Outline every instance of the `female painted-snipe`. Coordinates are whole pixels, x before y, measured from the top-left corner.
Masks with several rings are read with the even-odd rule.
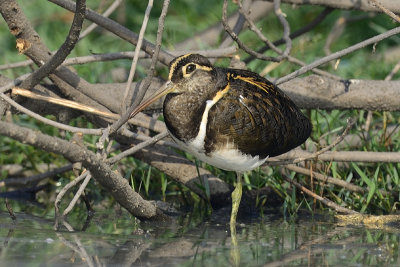
[[[156,100],[166,95],[163,106],[164,119],[171,137],[185,150],[205,162],[224,170],[237,171],[238,181],[232,194],[232,204],[231,225],[235,223],[237,212],[241,197],[241,173],[254,169],[264,163],[268,157],[276,156],[292,149],[303,143],[310,135],[312,127],[309,119],[305,117],[293,102],[276,86],[264,78],[253,72],[244,70],[214,67],[207,58],[198,54],[188,54],[175,58],[170,64],[168,82],[151,97],[140,105],[131,113],[132,117]]]

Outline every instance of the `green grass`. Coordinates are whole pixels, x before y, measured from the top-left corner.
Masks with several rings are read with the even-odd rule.
[[[313,184],[314,192],[349,208],[367,213],[382,214],[396,211],[400,194],[399,185],[399,164],[382,164],[358,163],[344,164],[333,162],[312,162],[314,170],[368,188],[369,192],[365,194],[352,193],[342,188],[329,185]],[[173,45],[212,25],[220,20],[222,3],[215,1],[172,1],[165,24],[163,43],[164,49],[172,49]],[[181,198],[181,202],[195,206],[202,206],[208,204],[200,202],[199,198],[182,186],[177,184],[156,169],[131,157],[123,160],[120,165],[122,170],[134,189],[146,198],[167,200]],[[400,42],[400,37],[393,37],[377,44],[375,52],[370,46],[343,57],[337,70],[330,63],[320,68],[347,79],[384,79],[397,62],[384,61],[383,55],[388,49],[396,47]],[[36,1],[21,1],[21,5],[37,31],[50,50],[56,50],[64,40],[69,28],[71,18],[70,13],[48,2]],[[244,176],[245,190],[256,190],[269,185],[281,196],[283,202],[282,211],[286,214],[295,214],[300,208],[312,211],[316,208],[325,209],[321,204],[293,189],[282,178],[278,168],[272,167],[265,171],[256,170]],[[361,126],[365,124],[367,111],[355,110],[313,110],[309,112],[313,125],[312,141],[318,142],[321,137],[332,143],[332,134],[341,132],[346,125],[346,119],[350,117],[358,120],[351,131],[352,134],[359,134]],[[311,62],[324,56],[323,47],[332,27],[338,18],[345,14],[356,16],[363,13],[355,11],[342,11],[336,10],[314,30],[294,40],[292,55],[306,62]],[[61,166],[67,163],[61,156],[50,154],[0,136],[0,164],[20,164],[33,171],[38,163],[54,163]],[[331,49],[333,53],[396,26],[386,15],[379,14],[371,18],[367,18],[349,23],[345,28],[340,38],[333,43]],[[369,140],[364,139],[358,150],[373,151],[400,151],[400,133],[394,134],[388,141],[383,138],[385,125],[400,124],[400,112],[374,112],[370,131],[383,128]],[[133,46],[109,33],[98,30],[79,43],[69,57],[87,55],[91,53],[103,53],[132,50]],[[99,82],[105,75],[107,81],[111,82],[111,78],[107,76],[111,69],[121,67],[129,71],[130,60],[87,64],[74,67],[79,75],[90,82]],[[147,1],[131,1],[111,17],[130,29],[139,32]],[[293,31],[306,24],[322,11],[321,7],[301,6],[295,9],[286,4],[283,8]],[[10,35],[4,21],[0,25],[0,56],[2,64],[25,60],[25,56],[18,54],[15,48],[15,38]],[[71,135],[33,120],[24,115],[16,115],[12,118],[18,124],[42,131],[47,134],[72,139]],[[282,29],[277,19],[272,14],[257,24],[271,41],[281,38]],[[54,179],[52,190],[47,191],[40,198],[41,203],[52,206],[52,196],[75,176],[70,172]],[[91,182],[86,192],[92,200],[109,208],[113,203],[108,194],[95,183]],[[159,15],[161,11],[161,1],[155,1],[145,37],[151,41],[155,41]],[[225,181],[232,183],[236,180],[235,173],[227,172],[199,162],[199,165],[206,168]],[[267,75],[273,77],[281,77],[295,70],[299,67],[285,62]],[[239,36],[249,46],[255,49],[263,46],[253,33],[246,31]],[[29,68],[1,71],[0,74],[11,78],[25,73]],[[248,66],[252,71],[260,72],[269,62],[254,60]],[[309,177],[291,173],[292,178],[311,188]],[[259,195],[254,205],[261,207],[269,204],[265,196]],[[92,150],[98,137],[85,136],[84,141]],[[81,127],[91,127],[84,119],[74,119],[71,124]],[[139,80],[146,75],[145,69],[138,69]],[[88,6],[96,9],[97,1],[88,1]],[[381,196],[380,190],[393,193],[388,197]],[[215,64],[222,65],[227,64],[228,60],[220,60]],[[159,70],[165,78],[166,72],[164,68]],[[0,177],[5,178],[8,174],[3,172]],[[241,59],[248,56],[240,52]],[[396,74],[393,79],[398,79],[400,75]],[[209,189],[204,185],[205,193]]]

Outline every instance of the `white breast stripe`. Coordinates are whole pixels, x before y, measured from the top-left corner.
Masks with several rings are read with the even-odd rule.
[[[200,123],[199,131],[197,135],[194,139],[189,142],[189,146],[193,146],[195,148],[200,152],[204,153],[204,141],[206,134],[206,128],[208,119],[208,115],[209,111],[214,104],[215,104],[214,100],[207,100],[206,105],[204,112],[202,116],[201,125]]]

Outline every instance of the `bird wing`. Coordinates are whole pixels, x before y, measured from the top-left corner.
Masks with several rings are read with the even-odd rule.
[[[242,152],[254,156],[258,155],[263,158],[270,156],[275,156],[286,152],[296,147],[305,141],[311,133],[311,125],[309,121],[289,98],[278,88],[266,79],[251,72],[240,70],[230,70],[226,72],[226,85],[222,89],[230,88],[224,95],[209,111],[209,120],[207,126],[206,152],[228,144],[232,144]]]

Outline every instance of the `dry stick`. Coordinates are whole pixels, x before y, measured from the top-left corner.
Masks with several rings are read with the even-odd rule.
[[[79,34],[81,30],[85,15],[86,3],[85,5],[86,0],[77,0],[75,12],[73,21],[69,32],[65,41],[61,46],[54,56],[51,57],[49,61],[44,64],[21,83],[21,87],[30,89],[37,85],[43,78],[47,76],[57,68],[65,59],[70,53],[74,47],[78,40]]]
[[[84,30],[80,33],[78,41],[82,40],[84,38],[95,29],[99,26],[95,23],[93,23],[90,25]],[[121,4],[122,0],[115,0],[102,15],[102,16],[107,17]]]
[[[166,131],[165,131],[151,138],[150,139],[140,143],[137,145],[131,148],[124,151],[113,157],[108,159],[107,161],[109,164],[113,164],[123,158],[133,154],[142,149],[157,142],[162,139],[169,135],[170,134]]]
[[[124,52],[120,52],[100,54],[94,54],[92,55],[68,58],[60,65],[67,66],[79,64],[84,64],[93,62],[106,61],[118,60],[123,59],[133,59],[134,53],[135,52],[128,51]],[[174,56],[179,56],[183,54],[193,53],[197,54],[201,54],[206,57],[211,58],[217,58],[230,57],[238,51],[237,46],[229,46],[231,47],[213,49],[209,50],[181,50],[169,51],[167,52]],[[27,60],[25,61],[17,62],[8,64],[0,65],[0,71],[10,69],[29,66],[35,63],[31,60]],[[139,58],[150,58],[150,56],[144,52],[142,50],[139,54]],[[25,78],[26,77],[30,74],[26,74]]]
[[[308,32],[315,27],[327,17],[334,9],[332,8],[325,8],[322,12],[309,23],[303,27],[291,33],[290,33],[289,37],[290,39],[294,39],[302,35],[303,34]],[[273,42],[273,46],[277,46],[285,43],[285,40],[283,38]],[[256,51],[259,53],[263,53],[270,49],[271,48],[267,45]],[[243,60],[246,64],[255,59],[255,57],[253,56],[249,56],[249,57]],[[1,71],[1,67],[0,65],[0,69]]]
[[[72,164],[68,164],[62,167],[58,168],[57,168],[47,172],[36,175],[33,175],[28,177],[8,178],[1,181],[0,182],[0,187],[13,186],[21,186],[26,185],[30,183],[35,183],[47,178],[72,170]]]
[[[42,122],[57,128],[72,132],[79,132],[84,134],[95,135],[100,135],[101,133],[101,129],[96,129],[80,128],[71,126],[51,120],[41,116],[20,105],[6,95],[2,93],[0,93],[0,97],[2,98],[11,105],[18,110]]]
[[[351,127],[354,125],[355,121],[350,118],[348,119],[347,120],[347,125],[345,129],[341,135],[337,137],[335,141],[331,144],[320,150],[315,152],[310,155],[305,157],[301,157],[293,160],[286,160],[278,161],[278,164],[287,164],[291,163],[293,164],[297,163],[311,159],[317,158],[320,155],[330,150],[342,141],[347,134]]]
[[[333,184],[344,188],[350,191],[358,193],[367,193],[368,189],[353,184],[340,179],[339,179],[313,171],[310,172],[310,170],[305,168],[290,164],[291,165],[287,165],[283,166],[285,168],[291,171],[305,175],[311,176],[309,175],[311,175],[318,180],[323,182],[326,183]],[[391,194],[386,191],[380,189],[380,193],[385,196],[389,196]]]
[[[322,197],[316,194],[300,184],[291,179],[285,175],[282,175],[283,179],[293,185],[300,190],[310,196],[318,200],[327,206],[332,208],[338,212],[344,213],[347,214],[360,214],[357,212],[340,206],[328,199]]]
[[[280,84],[290,80],[311,70],[314,68],[324,64],[330,61],[341,57],[362,48],[368,45],[376,43],[392,36],[400,33],[400,27],[397,27],[384,33],[380,34],[351,46],[347,48],[315,61],[313,63],[309,64],[290,74],[280,78],[275,81],[276,84]]]
[[[233,40],[238,44],[240,48],[249,54],[263,60],[270,61],[279,62],[280,60],[281,59],[275,57],[265,56],[264,54],[260,54],[254,51],[249,48],[239,39],[237,34],[234,32],[232,30],[228,24],[227,19],[227,7],[228,3],[227,0],[224,0],[222,16],[222,23],[226,32],[230,35]]]
[[[30,75],[30,73],[27,73],[17,78],[5,85],[1,87],[0,88],[0,93],[3,93],[15,86],[20,85],[22,81]]]
[[[369,0],[369,2],[371,5],[376,7],[380,9],[389,16],[393,19],[400,23],[400,17],[398,16],[390,10],[386,8],[386,7],[376,0]]]
[[[285,40],[286,47],[283,53],[282,52],[282,57],[286,58],[289,54],[291,50],[292,46],[292,41],[290,37],[290,27],[288,22],[286,19],[286,15],[284,14],[283,13],[280,7],[281,1],[279,0],[274,0],[274,11],[280,22],[283,27],[284,31],[283,36],[284,42]]]
[[[104,17],[92,10],[87,7],[85,18],[95,23],[114,34],[123,39],[137,46],[138,35],[123,26],[112,20]],[[48,0],[68,10],[73,11],[75,8],[75,3],[69,0]],[[142,50],[146,52],[147,54],[152,55],[154,54],[156,48],[155,45],[144,39],[142,46]],[[173,58],[173,56],[166,52],[161,50],[158,58],[161,63],[168,65]]]
[[[76,185],[80,182],[88,176],[86,175],[90,175],[90,173],[88,171],[84,170],[81,175],[76,178],[62,188],[60,192],[59,192],[57,196],[54,204],[55,206],[55,213],[56,217],[59,217],[59,205],[61,201],[61,200],[70,188],[74,187]]]
[[[289,36],[287,36],[289,32],[288,26],[286,19],[283,19],[286,23],[284,27],[284,41],[285,43],[288,38],[290,40],[287,44],[285,51],[283,51],[277,47],[272,43],[265,37],[246,13],[243,13],[247,22],[249,25],[250,30],[251,30],[257,34],[257,36],[273,50],[277,53],[281,55],[282,56],[276,57],[281,60],[285,58],[287,58],[289,62],[291,62],[297,64],[301,66],[305,66],[307,64],[299,60],[294,57],[287,55],[290,51],[291,47],[291,40]],[[337,80],[341,80],[342,78],[338,76],[332,74],[318,69],[313,69],[312,71],[318,74]],[[281,14],[279,16],[285,17]],[[239,5],[239,8],[241,8],[241,5]],[[239,11],[242,13],[243,11],[244,10]],[[280,11],[276,11],[277,14]]]
[[[153,5],[153,0],[149,0],[148,3],[145,13],[141,28],[139,34],[139,36],[137,44],[134,53],[134,55],[130,70],[128,79],[126,85],[125,91],[123,96],[123,100],[121,104],[121,112],[125,111],[126,107],[127,96],[128,96],[133,80],[136,69],[136,67],[138,60],[144,36],[145,31],[147,27],[147,25],[152,7]]]
[[[63,215],[64,216],[68,215],[68,214],[73,208],[89,182],[92,177],[89,171],[85,179],[82,183],[78,190],[75,194],[73,198],[67,208],[64,210]]]
[[[155,49],[154,53],[152,55],[152,60],[151,65],[149,69],[147,77],[143,80],[143,86],[137,86],[138,91],[136,94],[136,98],[134,102],[124,115],[123,114],[119,120],[111,125],[108,129],[104,130],[103,134],[99,141],[99,147],[103,143],[106,138],[116,132],[129,118],[131,113],[136,106],[140,104],[141,100],[142,100],[147,89],[150,85],[152,79],[154,75],[154,71],[158,58],[161,48],[162,36],[164,28],[164,23],[170,0],[164,0],[163,6],[159,20],[157,35]]]
[[[33,93],[28,90],[16,87],[11,91],[15,95],[19,95],[30,98],[44,101],[58,105],[78,110],[108,118],[116,120],[120,118],[119,114],[112,113],[99,110],[88,105],[81,104],[74,101],[64,99],[45,96]],[[15,106],[20,110],[25,113],[32,116],[37,119],[47,124],[51,123],[52,126],[65,130],[73,132],[80,132],[85,134],[98,135],[102,134],[102,129],[94,129],[80,128],[74,127],[49,120],[21,106]],[[152,125],[151,119],[143,120],[148,117],[141,116],[143,118],[133,118],[129,120],[129,123],[146,128],[159,132],[165,130],[165,127],[160,127],[161,123],[160,121],[160,125]],[[13,101],[9,102],[12,104],[20,105]],[[6,97],[7,101],[10,99]],[[154,123],[158,124],[157,121]]]
[[[282,51],[278,48],[270,41],[265,37],[254,23],[249,16],[247,12],[244,11],[240,1],[238,2],[239,8],[239,12],[244,16],[246,20],[249,25],[250,30],[251,30],[267,45],[274,51],[279,54],[283,54],[282,53]],[[277,5],[274,0],[274,11],[277,16],[278,14],[280,9],[279,7],[279,3]],[[287,21],[284,28],[285,41],[288,34],[291,31],[285,27],[289,27],[287,23]],[[283,55],[282,55],[278,57],[276,61],[280,61],[284,58]],[[289,45],[291,48],[291,41],[290,39],[290,45]],[[257,57],[257,53],[256,55],[252,55]],[[279,15],[282,15],[282,13],[280,10],[281,14]],[[276,2],[281,2],[279,1],[278,1]]]

